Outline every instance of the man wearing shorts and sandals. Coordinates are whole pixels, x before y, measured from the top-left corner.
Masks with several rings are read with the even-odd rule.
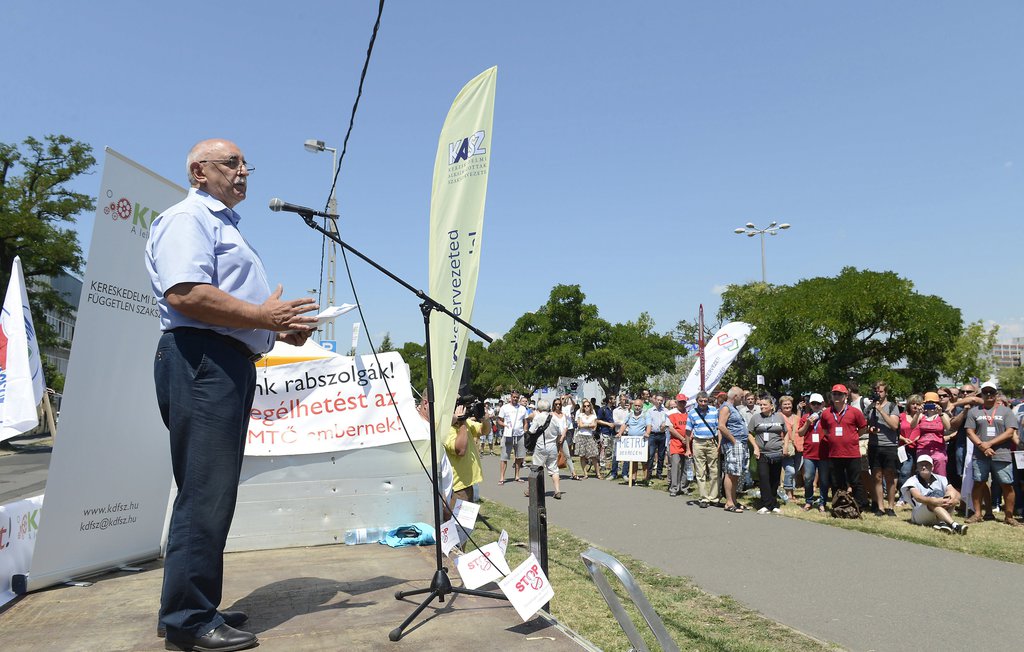
[[[498,415],[498,426],[502,432],[502,441],[499,485],[504,484],[507,465],[509,460],[513,460],[515,482],[525,481],[520,475],[526,457],[524,433],[524,424],[529,408],[520,404],[520,395],[518,391],[512,391],[510,402],[503,405]]]
[[[1002,484],[1004,523],[1018,528],[1020,524],[1015,518],[1014,473],[1011,448],[1013,437],[1018,428],[1018,422],[1010,408],[997,403],[997,387],[991,381],[981,385],[982,405],[970,408],[965,423],[967,437],[974,445],[972,468],[974,485],[971,493],[974,513],[966,522],[972,523],[981,521],[986,515],[982,515],[982,506],[990,490],[988,484],[990,476]],[[990,498],[986,505],[993,504]]]
[[[746,509],[737,502],[737,495],[743,475],[747,468],[749,462],[747,422],[740,409],[744,399],[744,390],[738,387],[732,387],[728,393],[728,399],[719,411],[718,432],[721,438],[723,482],[726,505],[724,511],[740,513]]]

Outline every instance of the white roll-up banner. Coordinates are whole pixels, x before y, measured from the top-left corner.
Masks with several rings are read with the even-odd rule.
[[[124,564],[158,556],[168,497],[172,482],[168,438],[157,407],[153,376],[153,356],[160,334],[157,307],[143,259],[150,224],[158,214],[184,197],[186,190],[107,147],[83,288],[67,373],[59,429],[53,449],[44,500],[45,517],[40,524],[26,590],[30,591]]]

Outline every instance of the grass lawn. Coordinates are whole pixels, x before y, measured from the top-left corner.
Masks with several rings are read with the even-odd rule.
[[[606,551],[612,554],[630,570],[680,649],[718,651],[814,650],[836,649],[763,617],[727,597],[717,597],[703,591],[687,579],[666,575],[640,561],[613,551]],[[549,528],[549,575],[556,594],[551,603],[552,616],[606,652],[631,649],[629,644],[581,560],[580,554],[592,546],[561,528]],[[528,523],[522,512],[485,499],[481,512],[495,531],[479,528],[473,532],[474,541],[481,546],[497,539],[502,528],[509,533],[508,563],[514,568],[528,556]],[[659,649],[645,623],[622,590],[620,595],[639,630],[643,632],[651,649]],[[619,589],[618,580],[610,576],[611,585]]]
[[[998,520],[970,525],[967,536],[951,535],[910,523],[911,508],[896,508],[897,517],[877,517],[869,512],[854,520],[838,519],[814,510],[807,512],[802,511],[803,491],[797,489],[796,496],[797,500],[788,504],[779,504],[784,516],[906,541],[1018,564],[1024,563],[1024,529],[1010,527],[1002,523],[1002,514],[997,515]],[[653,479],[647,489],[667,492],[667,481]],[[761,506],[758,498],[740,498],[741,503],[754,510]],[[764,518],[765,516],[750,513],[751,517]]]

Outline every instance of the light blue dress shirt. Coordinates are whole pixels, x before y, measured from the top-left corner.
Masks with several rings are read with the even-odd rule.
[[[256,250],[247,242],[238,229],[240,215],[217,199],[202,191],[192,188],[185,199],[162,213],[153,221],[146,249],[146,262],[160,314],[161,330],[166,331],[178,327],[205,328],[238,339],[256,353],[266,353],[272,348],[275,334],[270,330],[233,328],[215,325],[187,317],[169,306],[164,296],[167,290],[180,283],[200,283],[209,284],[240,300],[259,305],[263,303],[271,294],[264,267]]]
[[[646,411],[637,416],[631,412],[630,413],[626,420],[626,436],[642,436],[646,435],[646,427],[650,424],[650,420]]]

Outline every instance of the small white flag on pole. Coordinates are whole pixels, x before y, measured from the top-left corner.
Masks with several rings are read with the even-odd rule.
[[[360,331],[360,322],[354,322],[352,328],[352,334],[351,347],[354,352],[357,347],[359,339]]]
[[[42,401],[45,386],[37,338],[32,320],[20,257],[15,257],[0,319],[0,441],[10,438],[30,430],[38,425],[37,405]]]

